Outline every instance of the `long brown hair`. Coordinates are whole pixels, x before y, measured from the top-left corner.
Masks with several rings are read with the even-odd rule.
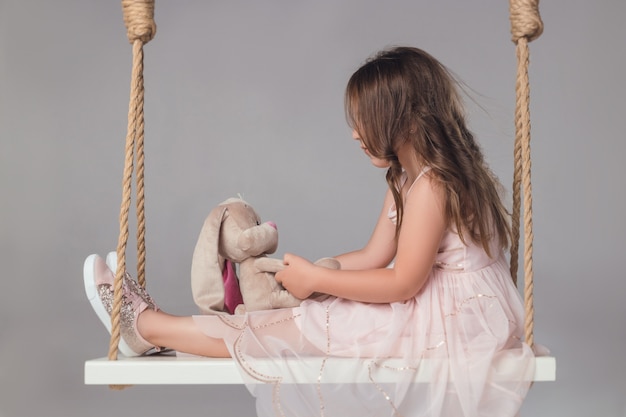
[[[386,160],[391,163],[386,176],[398,211],[397,234],[400,229],[404,208],[401,192],[402,169],[396,154],[400,146],[409,141],[425,165],[431,168],[428,174],[446,191],[445,216],[449,226],[453,226],[465,244],[467,235],[473,241],[480,244],[491,255],[490,247],[492,239],[497,239],[502,248],[508,246],[510,231],[508,216],[499,195],[499,182],[484,161],[482,152],[466,125],[463,107],[455,79],[443,65],[429,54],[417,48],[397,47],[379,53],[368,61],[352,75],[347,86],[345,98],[346,113],[349,124],[358,132],[366,147],[373,156]]]

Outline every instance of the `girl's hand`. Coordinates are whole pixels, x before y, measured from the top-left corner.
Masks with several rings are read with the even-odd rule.
[[[276,281],[285,287],[291,294],[300,299],[306,299],[315,291],[314,286],[314,279],[317,267],[306,259],[292,254],[288,253],[284,255],[283,261],[285,269],[275,274]]]

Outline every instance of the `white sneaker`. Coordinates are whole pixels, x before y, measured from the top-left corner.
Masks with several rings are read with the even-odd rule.
[[[144,289],[126,274],[123,280],[123,288],[122,305],[120,315],[120,327],[121,338],[118,346],[119,352],[128,357],[141,355],[153,349],[159,349],[145,340],[138,332],[136,323],[138,315],[148,307],[158,312],[158,307]],[[111,313],[113,306],[113,288],[115,276],[104,260],[99,255],[90,255],[84,262],[84,283],[87,296],[94,310],[109,333],[111,333]]]

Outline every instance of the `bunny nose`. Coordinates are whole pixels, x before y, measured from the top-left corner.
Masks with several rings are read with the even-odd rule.
[[[273,221],[269,221],[265,223],[277,230],[277,226],[276,223],[273,222]]]

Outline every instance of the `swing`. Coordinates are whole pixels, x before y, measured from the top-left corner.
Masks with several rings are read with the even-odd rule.
[[[128,216],[130,209],[133,171],[136,179],[137,251],[137,279],[140,285],[145,286],[145,242],[144,181],[143,46],[154,37],[156,29],[154,21],[154,0],[122,0],[124,20],[133,54],[130,97],[123,178],[123,193],[120,211],[120,229],[117,250],[117,268],[114,284],[114,301],[111,315],[112,327],[108,357],[85,361],[84,384],[107,385],[117,390],[129,385],[184,384],[242,384],[243,380],[234,360],[191,356],[179,356],[169,353],[129,358],[118,357],[118,344],[120,340],[120,314],[122,302],[122,279],[126,269],[126,248],[129,232]],[[532,199],[530,140],[529,87],[528,73],[529,57],[528,43],[541,35],[543,26],[538,10],[538,0],[510,0],[510,14],[512,39],[516,46],[517,63],[514,160],[512,234],[510,269],[515,285],[517,280],[520,232],[520,211],[523,203],[524,262],[525,342],[534,348],[533,264]],[[354,375],[346,372],[355,362],[366,359],[326,357],[324,383],[351,383],[368,382],[368,375]],[[290,368],[290,374],[282,381],[289,383],[319,383],[319,358],[297,359],[299,366]],[[551,356],[537,356],[535,360],[535,374],[527,376],[531,381],[556,381],[556,359]],[[427,361],[417,372],[415,382],[429,382],[429,365]],[[397,375],[391,371],[381,375],[380,382],[393,382]],[[496,365],[504,371],[508,368],[505,360]]]

